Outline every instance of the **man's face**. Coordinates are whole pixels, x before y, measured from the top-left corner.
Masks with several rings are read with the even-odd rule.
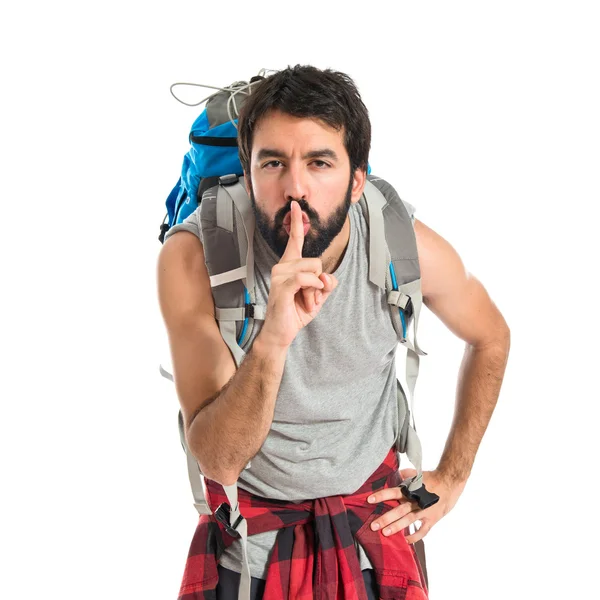
[[[273,110],[262,118],[254,132],[252,154],[249,192],[254,209],[257,227],[265,240],[278,257],[282,257],[288,242],[292,200],[297,200],[302,210],[305,227],[305,236],[302,257],[321,257],[344,226],[350,206],[360,198],[364,184],[364,176],[351,174],[349,158],[343,142],[343,131],[338,131],[315,119],[301,119]]]

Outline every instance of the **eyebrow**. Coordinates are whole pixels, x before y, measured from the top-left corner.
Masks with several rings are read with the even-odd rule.
[[[327,148],[310,151],[302,156],[303,159],[328,158],[338,162],[338,155],[332,150]],[[287,158],[286,154],[280,150],[272,148],[262,148],[257,154],[257,160],[260,161],[266,158]]]

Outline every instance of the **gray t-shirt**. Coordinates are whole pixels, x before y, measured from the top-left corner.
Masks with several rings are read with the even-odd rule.
[[[315,319],[299,332],[289,349],[277,398],[271,429],[260,451],[251,459],[251,467],[240,473],[238,486],[258,496],[297,502],[310,499],[355,492],[383,461],[395,441],[397,432],[397,399],[395,355],[398,343],[384,291],[369,281],[368,247],[369,231],[361,207],[354,203],[350,209],[350,238],[344,257],[334,274],[340,282]],[[267,305],[271,270],[279,260],[256,228],[255,243],[256,303]],[[248,554],[251,576],[265,579],[269,553],[274,546],[277,530],[248,537]],[[239,572],[241,567],[241,544],[236,540],[223,554],[219,562],[224,567]],[[180,230],[191,231],[201,239],[198,210],[169,231],[167,237]],[[361,569],[373,568],[362,548],[356,543]],[[251,340],[259,333],[262,322],[256,320]],[[405,203],[410,215],[415,208]]]

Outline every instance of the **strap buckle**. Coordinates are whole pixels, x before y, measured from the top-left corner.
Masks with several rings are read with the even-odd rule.
[[[409,319],[412,317],[414,311],[414,307],[410,296],[398,290],[391,290],[388,295],[388,303],[402,310],[406,317]]]
[[[250,318],[254,319],[254,315],[255,315],[254,311],[255,305],[253,304],[245,304],[245,318]]]
[[[240,515],[234,524],[230,526],[230,517],[231,509],[228,503],[222,503],[217,509],[214,514],[217,521],[223,525],[227,533],[232,537],[240,537],[240,535],[237,531],[237,528],[244,518]]]
[[[414,311],[412,300],[410,296],[408,296],[408,299],[405,306],[404,311],[405,315],[409,320],[412,316]]]
[[[237,183],[239,179],[238,175],[234,174],[230,174],[219,177],[219,183],[224,186],[232,185],[233,184]]]
[[[409,491],[407,484],[400,484],[399,486],[404,496],[411,501],[416,501],[418,505],[421,509],[425,509],[435,504],[439,501],[439,496],[436,494],[427,490],[424,483],[421,487],[414,491]]]

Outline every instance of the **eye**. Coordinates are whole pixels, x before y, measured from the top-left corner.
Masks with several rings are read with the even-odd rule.
[[[323,169],[330,166],[329,164],[321,160],[316,160],[312,162],[317,168],[322,169]]]
[[[276,160],[273,160],[268,162],[263,165],[263,168],[269,168],[267,167],[276,168],[282,164],[280,161]]]

